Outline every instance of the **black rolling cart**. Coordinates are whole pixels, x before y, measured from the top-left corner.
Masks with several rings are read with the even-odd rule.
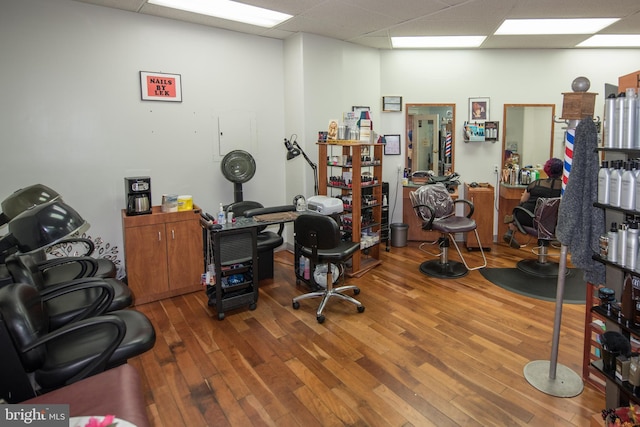
[[[257,231],[256,227],[243,227],[235,228],[228,226],[218,229],[203,224],[205,255],[205,266],[211,278],[210,282],[206,286],[206,292],[209,306],[215,307],[219,320],[223,320],[226,311],[246,306],[252,311],[257,307],[258,293],[258,282]]]

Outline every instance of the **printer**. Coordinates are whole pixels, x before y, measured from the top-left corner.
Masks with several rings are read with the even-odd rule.
[[[321,195],[317,196],[313,196],[308,198],[307,203],[307,210],[311,211],[316,212],[323,215],[330,215],[343,212],[343,201],[337,198]]]

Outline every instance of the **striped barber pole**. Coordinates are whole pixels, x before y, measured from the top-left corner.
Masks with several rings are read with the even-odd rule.
[[[451,157],[452,151],[452,136],[451,132],[447,132],[446,134],[445,141],[445,157]]]
[[[565,150],[564,167],[562,181],[562,193],[563,195],[568,181],[572,163],[575,133],[575,128],[569,128],[565,133]]]

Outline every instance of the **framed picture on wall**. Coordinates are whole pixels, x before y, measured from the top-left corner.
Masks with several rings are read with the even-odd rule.
[[[386,143],[384,147],[384,155],[401,155],[400,142],[400,134],[392,134],[390,135],[384,135],[384,140],[385,138]]]
[[[489,97],[478,97],[476,98],[469,98],[469,120],[470,122],[482,120],[489,120]]]
[[[383,103],[383,112],[398,112],[402,111],[402,96],[382,96]]]
[[[141,97],[142,100],[179,102],[182,102],[181,83],[181,75],[177,74],[171,74],[140,71]]]

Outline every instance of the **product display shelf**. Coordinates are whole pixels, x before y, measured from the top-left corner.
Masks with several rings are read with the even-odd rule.
[[[319,167],[319,194],[334,197],[351,196],[352,203],[350,211],[345,213],[352,218],[351,225],[343,229],[347,232],[351,231],[351,240],[361,243],[361,250],[354,254],[351,261],[351,267],[346,275],[358,277],[381,263],[379,259],[379,252],[382,218],[382,162],[384,145],[362,141],[338,140],[330,143],[324,142],[318,142],[319,152],[319,163],[327,167]],[[344,176],[344,172],[351,173],[352,179],[351,185],[336,185],[329,182],[329,176]],[[360,202],[364,193],[370,194],[375,202],[370,205],[363,206]],[[360,178],[366,173],[372,179],[377,179],[376,183],[363,185]],[[369,222],[364,226],[361,220],[365,217],[369,218]],[[367,234],[363,239],[363,232]],[[344,217],[342,223],[344,228]]]
[[[256,309],[258,297],[258,284],[257,233],[255,227],[250,227],[220,231],[205,230],[208,234],[206,251],[208,260],[213,260],[215,278],[213,283],[207,285],[208,306],[215,307],[219,320],[223,320],[227,311],[245,306],[252,310]]]
[[[599,303],[591,299],[591,308],[587,307],[585,318],[585,332],[583,370],[584,380],[601,390],[600,382],[595,380],[590,374],[595,371],[599,373],[596,377],[605,378],[605,385],[606,407],[611,408],[625,406],[630,402],[640,403],[640,394],[633,393],[633,388],[628,382],[617,379],[614,375],[603,371],[601,360],[594,359],[592,355],[599,353],[599,346],[592,337],[597,331],[594,321],[599,319],[605,322],[605,331],[618,331],[629,338],[633,337],[640,338],[640,329],[634,325],[630,326],[615,313],[611,314],[598,305]],[[616,295],[616,300],[621,301],[622,285],[626,273],[640,277],[640,269],[634,270],[608,260],[598,255],[594,255],[593,259],[604,264],[606,268],[606,287],[613,289]],[[605,213],[605,229],[613,222],[622,223],[630,216],[640,216],[640,212],[600,203],[594,203],[594,206],[603,209]],[[628,156],[636,157],[640,156],[640,150],[631,149],[599,148],[596,150],[616,159],[621,156],[624,160]],[[593,285],[589,284],[591,295],[597,288]],[[603,235],[608,230],[602,230]]]

